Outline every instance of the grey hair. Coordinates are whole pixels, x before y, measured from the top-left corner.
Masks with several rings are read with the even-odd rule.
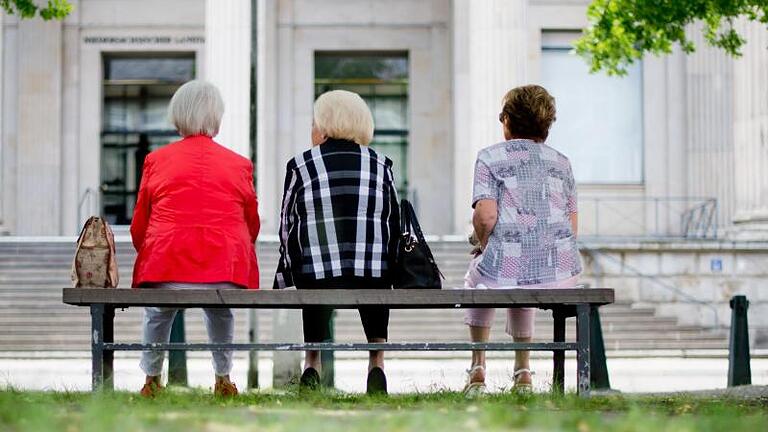
[[[350,140],[360,145],[367,145],[372,141],[374,130],[374,124],[371,112],[364,100],[356,93],[343,90],[334,90],[321,94],[314,103],[314,123],[317,128],[330,138]]]
[[[168,110],[169,120],[183,137],[200,134],[210,137],[215,137],[218,133],[224,111],[224,103],[218,88],[209,82],[201,80],[192,80],[181,86],[175,93],[170,102]]]

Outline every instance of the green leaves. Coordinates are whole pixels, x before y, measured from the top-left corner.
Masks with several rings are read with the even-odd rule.
[[[768,26],[768,0],[593,0],[588,8],[587,15],[590,24],[574,45],[575,51],[589,63],[592,72],[604,71],[611,75],[626,75],[627,67],[646,54],[662,55],[670,53],[676,44],[686,53],[695,52],[695,44],[687,37],[686,30],[691,23],[702,22],[705,39],[709,45],[722,49],[734,57],[741,56],[741,49],[746,42],[736,29],[734,24],[736,20],[742,18],[763,23]]]
[[[72,5],[66,0],[47,0],[46,7],[40,7],[32,0],[0,0],[0,7],[8,14],[16,14],[23,19],[30,19],[35,17],[39,13],[40,17],[47,21],[53,19],[62,20],[72,11]]]

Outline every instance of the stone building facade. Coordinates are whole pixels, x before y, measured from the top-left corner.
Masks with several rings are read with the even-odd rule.
[[[620,256],[624,265],[641,256],[643,271],[665,276],[669,265],[707,281],[697,284],[678,282],[693,294],[719,283],[715,304],[734,292],[768,293],[761,271],[768,229],[768,94],[768,29],[756,23],[738,22],[749,43],[738,60],[706,47],[698,29],[690,30],[700,49],[695,54],[645,58],[622,79],[588,74],[586,64],[569,53],[569,45],[586,25],[587,0],[72,0],[74,12],[62,22],[20,21],[14,16],[0,16],[0,233],[22,236],[72,236],[88,214],[103,213],[118,227],[128,225],[144,153],[177,138],[163,114],[171,94],[182,82],[194,78],[210,79],[221,88],[227,108],[219,141],[255,161],[264,235],[275,234],[285,161],[309,145],[312,103],[317,94],[331,88],[349,88],[362,94],[372,107],[377,125],[375,146],[395,160],[402,194],[415,201],[424,229],[434,236],[464,235],[469,226],[472,172],[476,151],[502,139],[497,116],[504,91],[523,83],[542,83],[556,96],[559,114],[549,142],[571,158],[579,184],[581,233],[586,248]],[[628,283],[625,293],[629,298],[681,305],[678,315],[685,315],[690,303],[653,296],[654,288],[639,289],[625,269],[616,274],[604,256],[588,266],[591,283]],[[764,295],[753,295],[754,301],[763,304]]]
[[[138,177],[139,155],[176,138],[164,117],[164,105],[177,84],[192,77],[211,79],[221,87],[228,105],[220,141],[255,160],[265,232],[274,232],[285,160],[308,146],[312,101],[319,91],[330,88],[356,88],[376,109],[378,146],[398,163],[402,191],[414,200],[430,234],[461,234],[468,228],[472,170],[476,150],[502,139],[497,117],[501,97],[508,88],[525,83],[542,83],[553,91],[560,110],[551,143],[571,157],[580,183],[582,233],[586,236],[686,237],[680,219],[691,215],[708,199],[717,199],[716,219],[720,237],[748,240],[765,238],[768,215],[768,188],[761,173],[768,160],[764,150],[768,120],[767,57],[768,31],[757,23],[739,23],[749,42],[742,58],[734,60],[706,47],[695,29],[690,32],[702,48],[695,54],[645,58],[624,80],[588,75],[582,62],[566,50],[586,22],[586,0],[323,0],[75,0],[73,13],[62,22],[21,21],[11,15],[2,17],[0,70],[2,111],[0,122],[0,230],[11,235],[72,235],[86,214],[104,212],[118,225],[128,224]],[[347,70],[324,67],[328,62],[351,65]],[[259,90],[251,95],[251,79]]]

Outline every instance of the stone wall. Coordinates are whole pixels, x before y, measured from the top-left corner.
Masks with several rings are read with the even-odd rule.
[[[639,307],[654,307],[659,315],[676,317],[682,324],[699,325],[707,327],[729,326],[731,315],[729,301],[733,295],[744,294],[750,302],[749,313],[750,335],[755,347],[768,345],[768,243],[757,242],[707,241],[622,242],[586,241],[581,246],[585,271],[583,281],[592,285],[616,288],[616,301],[630,301]]]

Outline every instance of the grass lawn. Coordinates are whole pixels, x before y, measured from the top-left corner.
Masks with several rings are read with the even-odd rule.
[[[600,430],[625,431],[768,431],[768,400],[744,401],[721,399],[666,398],[610,396],[583,400],[574,396],[498,394],[470,400],[455,392],[402,395],[379,398],[330,392],[322,392],[306,395],[293,392],[247,394],[232,400],[220,400],[201,390],[168,392],[155,400],[144,400],[134,394],[117,392],[93,395],[85,393],[33,392],[0,390],[0,431],[44,430],[79,431],[271,431],[398,431],[413,430],[421,432],[434,431],[558,430],[583,432]]]

